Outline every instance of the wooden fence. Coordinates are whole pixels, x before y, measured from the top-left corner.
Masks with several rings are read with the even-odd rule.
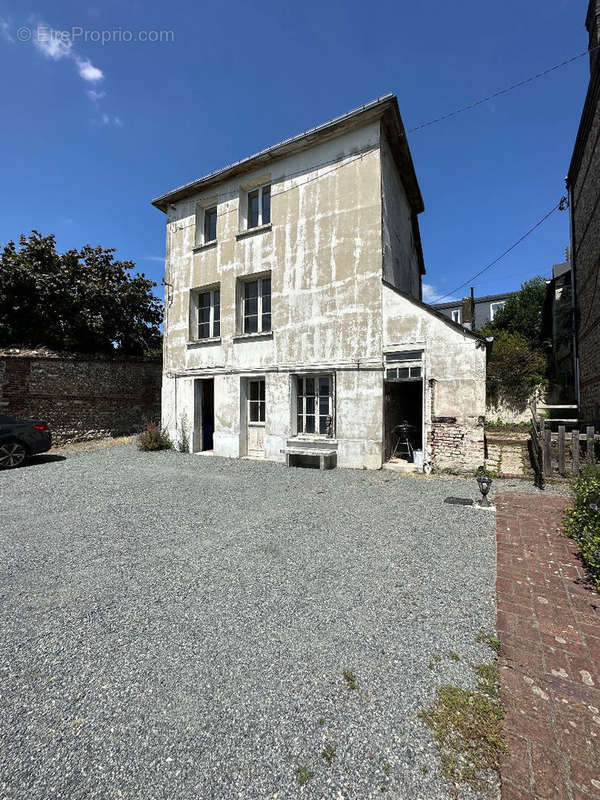
[[[600,463],[598,448],[600,441],[600,430],[596,431],[595,426],[591,425],[585,427],[585,432],[576,427],[567,433],[565,424],[559,424],[556,432],[551,431],[550,422],[538,417],[532,410],[531,439],[531,457],[538,484],[543,485],[545,478],[556,476],[565,476],[577,474],[583,464],[595,464]]]

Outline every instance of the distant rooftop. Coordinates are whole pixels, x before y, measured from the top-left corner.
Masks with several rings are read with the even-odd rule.
[[[504,293],[483,296],[474,298],[475,304],[505,300],[517,293],[513,291]],[[440,309],[456,308],[460,306],[462,302],[462,297],[451,301],[435,304],[431,304],[433,308]]]

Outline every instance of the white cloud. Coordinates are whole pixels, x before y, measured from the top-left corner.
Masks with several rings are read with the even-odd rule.
[[[107,113],[103,113],[99,120],[94,120],[95,122],[105,126],[109,126],[122,127],[123,123],[119,117],[115,115],[111,115]]]
[[[10,26],[8,22],[0,17],[0,38],[13,44],[14,40],[10,32]]]
[[[435,304],[445,300],[450,301],[454,298],[449,297],[436,289],[433,285],[426,283],[422,283],[422,291],[423,301],[429,304]]]
[[[96,82],[103,79],[104,75],[100,69],[92,65],[90,61],[76,58],[76,62],[78,67],[80,77],[89,82]]]
[[[97,91],[93,89],[89,89],[87,93],[89,98],[91,99],[95,102],[105,97],[106,96],[106,92],[102,91]]]
[[[80,57],[74,50],[72,40],[63,32],[55,30],[43,23],[38,23],[33,31],[32,38],[35,48],[47,58],[56,61],[67,58],[73,60],[77,67],[80,77],[87,82],[96,83],[105,77],[101,69],[93,65],[89,59]]]

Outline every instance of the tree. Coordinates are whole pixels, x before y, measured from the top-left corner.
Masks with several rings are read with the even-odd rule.
[[[499,406],[500,402],[517,411],[524,410],[535,391],[545,383],[546,359],[543,354],[533,348],[530,343],[523,335],[502,330],[496,333],[487,364],[487,405]]]
[[[523,283],[519,292],[507,300],[503,308],[496,313],[494,320],[486,325],[484,330],[486,336],[494,335],[499,331],[505,331],[521,335],[535,348],[544,348],[543,331],[543,312],[546,294],[546,280],[540,275]]]
[[[28,237],[21,235],[19,249],[11,240],[0,253],[0,345],[45,346],[55,350],[88,353],[116,353],[131,355],[143,355],[158,347],[161,339],[162,302],[151,293],[156,284],[142,274],[131,274],[135,267],[134,262],[114,260],[114,250],[86,245],[80,250],[70,250],[62,254],[56,252],[54,235],[44,236],[34,230]]]

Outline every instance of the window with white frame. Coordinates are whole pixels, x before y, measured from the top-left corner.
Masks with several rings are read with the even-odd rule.
[[[205,209],[204,214],[204,243],[208,243],[216,240],[217,236],[217,209],[216,206],[211,208]]]
[[[255,333],[265,333],[271,331],[271,277],[269,275],[252,280],[245,279],[241,281],[241,331],[246,334]]]
[[[501,301],[497,302],[490,303],[490,319],[493,320],[495,316],[505,305],[505,301]]]
[[[271,186],[267,184],[247,192],[247,228],[250,229],[271,223]]]
[[[191,315],[192,313],[191,335],[192,339],[200,340],[220,337],[220,290],[218,286],[210,289],[193,290],[192,294]]]
[[[265,379],[253,379],[248,381],[248,420],[252,423],[265,423]]]
[[[452,309],[451,314],[452,321],[460,324],[461,322],[461,310],[462,309],[458,308],[456,309]]]
[[[296,380],[297,396],[297,434],[309,434],[328,435],[328,424],[333,418],[333,375],[323,374],[315,375],[297,376]]]
[[[217,236],[217,206],[213,198],[202,201],[196,205],[195,242],[195,247],[199,247],[216,242]]]

